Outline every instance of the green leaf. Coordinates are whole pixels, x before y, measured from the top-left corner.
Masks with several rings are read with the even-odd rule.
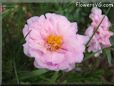
[[[35,70],[31,72],[26,72],[22,73],[21,71],[20,79],[27,79],[32,77],[36,77],[41,75],[47,72],[48,72],[48,71],[44,69],[39,69],[41,70]]]
[[[111,44],[114,45],[114,37],[113,35],[110,39]],[[113,27],[113,29],[114,29],[114,28]]]
[[[110,48],[109,47],[103,48],[102,49],[97,51],[93,53],[87,53],[89,52],[85,53],[85,56],[84,61],[85,61],[93,57],[96,53],[100,51],[104,51],[108,49],[110,50]]]
[[[51,78],[50,83],[55,83],[59,75],[59,74],[58,70],[57,72],[54,72],[53,76]]]
[[[110,49],[114,51],[114,48],[112,48]]]
[[[87,53],[89,52],[85,53],[85,56],[84,61],[85,61],[89,59],[93,56],[94,56],[95,53]]]
[[[106,55],[109,65],[111,65],[111,61],[112,59],[110,49],[106,49],[105,51]]]
[[[67,80],[65,80],[61,83],[66,84],[67,82]]]
[[[50,82],[50,79],[45,77],[46,76],[39,76],[40,78],[46,81]]]

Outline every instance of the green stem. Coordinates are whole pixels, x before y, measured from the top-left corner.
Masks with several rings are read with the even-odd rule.
[[[17,83],[19,86],[19,80],[16,67],[15,61],[15,57],[13,62],[14,70],[14,71]]]
[[[18,77],[16,65],[15,61],[15,56],[14,58],[13,63],[14,71],[17,83],[19,86],[19,78]],[[26,35],[24,38],[26,38],[32,30],[30,30]],[[20,51],[21,48],[19,48],[19,50],[17,46],[17,51]],[[14,52],[14,56],[16,55]],[[21,40],[20,45],[22,42]]]
[[[18,46],[14,52],[13,64],[15,76],[18,86],[20,82],[18,76],[17,71],[16,64],[15,60],[16,61],[15,59],[16,55],[15,57],[16,53],[20,53],[19,52],[21,49],[21,47],[18,48]],[[31,31],[29,31],[25,37],[26,38]],[[20,45],[22,42],[21,40]],[[15,52],[16,50],[17,52]]]

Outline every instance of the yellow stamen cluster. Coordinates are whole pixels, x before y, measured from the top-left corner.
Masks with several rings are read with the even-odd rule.
[[[62,42],[62,37],[61,36],[53,35],[49,35],[47,38],[48,50],[53,51],[55,51],[61,48]]]

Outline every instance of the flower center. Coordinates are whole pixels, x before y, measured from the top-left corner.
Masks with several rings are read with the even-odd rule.
[[[55,51],[61,48],[62,42],[62,37],[61,36],[53,35],[49,35],[47,39],[48,48],[47,49],[51,51]]]

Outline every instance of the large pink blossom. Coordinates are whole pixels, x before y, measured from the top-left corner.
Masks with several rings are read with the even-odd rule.
[[[93,8],[92,8],[90,16],[89,16],[92,21],[91,25],[88,27],[85,33],[87,36],[91,37],[95,30],[98,26],[99,24],[100,24],[99,28],[98,29],[94,36],[90,42],[88,46],[88,51],[91,52],[92,51],[93,52],[97,52],[96,54],[94,55],[97,56],[101,53],[103,52],[98,50],[100,50],[103,48],[110,47],[111,45],[109,38],[113,35],[113,33],[109,31],[109,29],[111,25],[111,24],[107,16],[102,14],[102,12],[99,8],[95,7]],[[103,19],[102,23],[100,25],[101,20]],[[102,18],[104,17],[104,19]],[[98,53],[97,51],[99,51]]]
[[[75,67],[75,63],[80,63],[83,59],[84,56],[83,53],[85,50],[85,45],[88,40],[88,38],[84,36],[77,34],[76,35],[77,29],[77,24],[76,22],[70,23],[67,19],[67,18],[61,15],[56,14],[52,13],[47,13],[44,17],[44,15],[39,16],[41,17],[36,16],[31,18],[27,20],[27,24],[25,26],[23,30],[24,37],[27,35],[26,39],[25,38],[26,42],[23,46],[24,46],[24,52],[27,56],[35,58],[34,65],[35,67],[40,68],[45,68],[51,70],[59,71],[60,70],[69,71]],[[28,36],[27,33],[28,33],[29,33]]]

